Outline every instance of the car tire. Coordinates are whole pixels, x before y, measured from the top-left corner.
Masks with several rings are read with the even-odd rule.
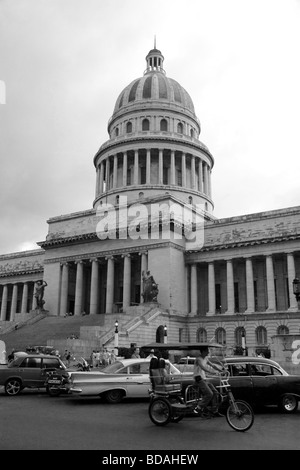
[[[5,394],[11,396],[15,396],[19,394],[23,388],[20,380],[12,378],[13,379],[9,379],[5,384],[4,391],[5,389]]]
[[[297,411],[298,407],[298,402],[297,398],[294,395],[288,394],[282,396],[279,404],[279,408],[281,412],[286,413],[294,413]]]
[[[124,395],[121,390],[111,390],[105,393],[105,400],[109,403],[114,404],[119,403],[121,402]]]

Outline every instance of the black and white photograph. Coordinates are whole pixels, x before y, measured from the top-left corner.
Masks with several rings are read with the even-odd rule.
[[[0,0],[0,449],[10,451],[94,450],[101,465],[135,468],[156,465],[200,465],[206,451],[299,450],[300,392],[300,123],[300,0],[69,0]]]

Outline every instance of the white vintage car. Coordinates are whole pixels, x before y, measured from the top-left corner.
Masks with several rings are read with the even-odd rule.
[[[103,369],[102,371],[76,372],[69,373],[68,393],[73,395],[101,397],[110,403],[116,403],[120,402],[125,398],[145,398],[149,397],[149,390],[151,387],[149,373],[150,358],[130,359],[119,360]],[[183,383],[183,386],[193,382],[193,377],[181,373],[173,364],[166,360],[166,369],[169,375],[169,379],[172,384]]]

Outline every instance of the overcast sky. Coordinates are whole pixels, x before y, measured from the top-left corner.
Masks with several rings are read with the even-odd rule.
[[[98,149],[108,138],[107,123],[112,114],[117,96],[134,79],[142,76],[146,66],[145,57],[155,42],[165,57],[164,66],[167,76],[179,82],[190,94],[202,127],[200,138],[216,159],[212,174],[212,194],[215,205],[214,216],[221,218],[300,205],[300,2],[296,0],[120,0],[0,0],[0,151],[1,161],[0,184],[0,254],[38,248],[36,242],[44,240],[48,231],[47,218],[92,208],[95,191],[95,173],[93,158]]]

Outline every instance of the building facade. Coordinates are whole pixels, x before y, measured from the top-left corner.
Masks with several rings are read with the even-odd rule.
[[[206,145],[199,140],[201,129],[191,97],[177,81],[167,77],[164,67],[164,56],[155,48],[148,53],[144,75],[132,81],[118,96],[108,127],[109,140],[102,144],[94,157],[96,178],[95,198],[89,210],[48,219],[48,234],[38,250],[0,256],[0,282],[1,324],[5,326],[24,318],[37,308],[34,301],[35,282],[45,280],[45,308],[49,316],[64,316],[67,312],[76,315],[101,315],[105,317],[100,338],[103,346],[111,340],[114,320],[118,318],[125,346],[133,341],[148,342],[160,338],[165,325],[172,341],[192,341],[215,340],[233,351],[247,347],[249,352],[269,351],[272,336],[283,334],[299,334],[300,313],[292,288],[292,281],[300,271],[300,207],[218,219],[213,215],[212,182],[214,159]],[[143,273],[149,270],[159,287],[157,303],[145,304],[143,297]]]

